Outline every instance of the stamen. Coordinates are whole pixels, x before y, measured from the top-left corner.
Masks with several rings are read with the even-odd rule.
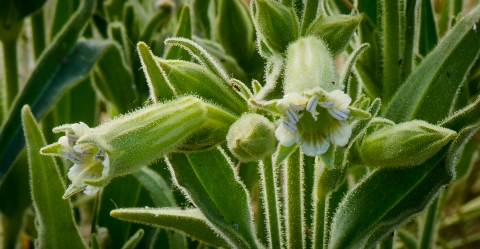
[[[304,109],[305,107],[303,105],[301,106],[296,105],[292,103],[290,103],[290,107],[294,110],[298,112],[299,111],[305,110]]]
[[[286,112],[285,112],[288,117],[293,124],[295,124],[299,121],[299,117],[297,113],[296,113],[291,110],[286,110]]]
[[[67,133],[66,135],[69,146],[72,147],[75,145],[79,138],[79,137],[73,134]]]
[[[334,103],[330,101],[328,102],[321,102],[319,103],[321,107],[326,108],[330,108],[334,106]]]
[[[105,151],[101,149],[99,149],[94,157],[94,160],[101,162],[103,162],[105,159]]]
[[[282,123],[286,129],[293,133],[295,132],[297,128],[296,129],[296,125],[291,123],[287,121],[283,121]]]
[[[338,120],[346,120],[348,116],[348,114],[346,114],[343,112],[339,110],[333,108],[329,108],[331,109],[328,109],[329,113],[335,118]]]
[[[312,112],[316,109],[317,104],[318,100],[318,94],[317,96],[316,94],[312,96],[307,103],[307,106],[306,107],[307,111]]]
[[[84,161],[85,160],[74,153],[74,152],[69,150],[65,150],[65,152],[66,158],[75,164],[82,164]]]

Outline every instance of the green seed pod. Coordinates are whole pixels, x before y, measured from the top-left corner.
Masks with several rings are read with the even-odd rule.
[[[286,94],[294,92],[301,93],[311,92],[320,88],[328,92],[331,92],[335,90],[342,90],[343,86],[339,81],[338,73],[333,59],[328,49],[322,40],[313,36],[309,36],[298,40],[289,46],[287,52],[287,56],[285,68],[284,85],[284,93]]]
[[[387,126],[383,129],[375,132],[364,139],[360,148],[360,155],[363,161],[366,165],[380,167],[391,167],[416,166],[421,164],[434,155],[451,140],[455,137],[456,132],[448,129],[432,125],[423,121],[416,120],[392,126]]]
[[[275,127],[269,120],[262,116],[257,114],[245,114],[232,125],[227,135],[227,146],[234,156],[243,162],[250,162],[259,160],[271,154],[275,151],[276,143],[276,139],[274,133]]]
[[[284,53],[289,43],[290,43],[296,40],[298,36],[298,25],[296,17],[291,9],[274,0],[256,0],[252,1],[251,8],[252,17],[259,37],[267,46],[271,51],[279,53]]]
[[[349,42],[357,27],[360,23],[362,18],[361,15],[335,15],[333,16],[321,16],[311,25],[307,31],[307,35],[314,35],[322,39],[325,43],[333,55],[337,55],[343,52],[346,48]]]

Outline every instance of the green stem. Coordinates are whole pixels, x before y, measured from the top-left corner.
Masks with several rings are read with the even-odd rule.
[[[401,229],[399,230],[397,230],[397,235],[398,237],[403,243],[407,249],[417,249],[418,247],[418,243],[415,237],[409,232],[405,230]]]
[[[281,238],[281,222],[279,214],[280,214],[280,207],[278,199],[277,188],[277,176],[276,166],[273,165],[271,156],[266,156],[262,161],[260,165],[261,169],[262,196],[265,210],[266,228],[269,244],[269,248],[283,248],[283,242]]]
[[[34,55],[35,59],[38,59],[45,48],[46,44],[45,29],[44,18],[44,14],[43,9],[40,9],[40,10],[34,13],[31,17],[31,28],[32,32],[33,44]]]
[[[382,0],[382,9],[384,14],[382,19],[383,41],[383,45],[384,47],[383,52],[384,64],[383,77],[384,91],[382,100],[387,104],[395,92],[400,86],[400,73],[401,69],[400,54],[401,48],[400,44],[402,39],[404,38],[401,32],[400,15],[400,6],[399,1]]]
[[[301,26],[301,33],[303,36],[306,32],[311,23],[315,20],[317,13],[319,2],[319,0],[307,0],[305,5],[303,18]]]
[[[390,234],[392,235],[388,235],[382,240],[381,240],[378,246],[378,249],[390,249],[394,248],[394,234]]]
[[[285,214],[286,240],[286,248],[304,248],[305,244],[304,208],[303,197],[303,159],[299,148],[288,157],[285,167],[285,184],[286,186],[284,194],[285,200]]]
[[[323,196],[318,196],[318,198],[315,203],[314,223],[313,240],[314,240],[313,244],[313,248],[318,249],[322,249],[324,246],[324,235],[326,231],[325,229],[326,213],[327,199],[329,195],[321,195]]]
[[[3,48],[3,52],[4,62],[3,60],[4,67],[5,79],[4,83],[5,91],[4,101],[6,110],[10,110],[9,109],[18,92],[18,76],[17,57],[17,53],[16,46],[17,40],[6,40],[2,42]]]
[[[441,191],[438,198],[429,206],[423,218],[423,223],[419,243],[419,249],[426,249],[430,248],[434,245],[439,225],[439,217],[442,213],[446,198],[447,194],[447,191]]]

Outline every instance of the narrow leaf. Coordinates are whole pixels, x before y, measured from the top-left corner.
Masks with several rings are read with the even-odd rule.
[[[120,209],[114,210],[110,213],[113,217],[127,221],[134,222],[138,222],[180,232],[192,237],[193,238],[214,246],[229,248],[229,244],[220,236],[217,235],[212,229],[201,212],[197,209],[192,209],[184,210],[168,208],[160,209],[133,209]]]
[[[122,249],[135,249],[139,243],[142,238],[144,234],[144,230],[140,229],[123,245]]]
[[[58,96],[60,91],[59,86],[66,86],[74,82],[78,82],[79,74],[67,75],[71,77],[60,77],[60,70],[64,71],[75,64],[79,61],[84,62],[96,62],[95,53],[81,52],[81,58],[74,58],[77,56],[72,49],[75,45],[78,38],[92,15],[95,5],[95,1],[83,1],[77,11],[52,42],[39,59],[34,71],[31,74],[22,91],[13,103],[10,113],[1,127],[0,136],[0,179],[2,179],[22,148],[24,144],[20,113],[24,104],[28,104],[32,106],[32,110],[36,118],[42,118],[56,99],[54,96]],[[74,66],[79,73],[83,70],[78,70],[78,66]],[[58,92],[54,93],[53,85]],[[91,56],[83,56],[88,53]]]
[[[22,122],[27,143],[29,163],[30,183],[32,197],[38,224],[38,244],[40,248],[87,248],[80,235],[73,218],[73,214],[70,201],[62,199],[63,192],[65,191],[65,187],[60,175],[60,171],[53,158],[40,155],[39,150],[46,145],[45,141],[29,107],[25,106],[22,110]]]
[[[477,6],[459,22],[455,26],[439,43],[432,52],[427,55],[420,65],[410,76],[405,83],[401,86],[384,111],[384,116],[389,119],[397,123],[415,119],[422,119],[431,123],[435,123],[447,117],[452,106],[457,92],[473,64],[477,60],[480,49],[480,32],[475,32],[472,27],[475,21],[480,18],[480,6]]]
[[[167,100],[173,98],[175,94],[168,82],[163,74],[161,69],[149,47],[143,42],[139,42],[137,45],[139,56],[142,64],[142,68],[145,74],[150,91],[150,97],[152,101],[157,102],[161,100]]]
[[[190,14],[190,8],[185,4],[181,11],[180,18],[178,22],[176,31],[174,35],[176,37],[182,37],[188,39],[192,39],[192,28]],[[167,59],[179,59],[189,61],[191,57],[188,52],[178,47],[169,47],[166,51],[164,58]]]

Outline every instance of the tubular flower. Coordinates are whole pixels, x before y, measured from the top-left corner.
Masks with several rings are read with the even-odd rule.
[[[77,192],[83,190],[86,195],[93,195],[101,188],[96,186],[86,185],[83,180],[97,180],[105,177],[109,174],[110,162],[109,157],[106,151],[91,144],[77,143],[80,137],[91,134],[90,128],[84,123],[80,122],[75,124],[67,125],[57,128],[58,131],[65,131],[66,135],[59,138],[58,144],[62,146],[58,149],[58,154],[75,164],[69,169],[67,176],[73,182],[68,189],[75,189]]]
[[[335,145],[343,146],[347,144],[352,132],[350,124],[346,121],[350,114],[349,106],[351,99],[348,95],[339,90],[335,90],[329,93],[317,93],[310,95],[303,96],[294,92],[286,94],[283,99],[278,102],[276,106],[277,110],[283,113],[283,118],[280,123],[275,132],[276,137],[282,145],[289,147],[296,143],[301,146],[302,152],[306,155],[314,157],[325,153],[328,149],[331,141]]]

